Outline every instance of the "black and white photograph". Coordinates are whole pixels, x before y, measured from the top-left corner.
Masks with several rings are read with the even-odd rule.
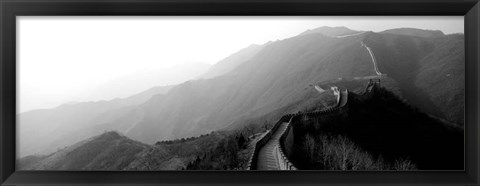
[[[244,171],[268,170],[377,171],[465,171],[465,45],[463,16],[16,16],[16,57],[16,169],[34,171],[115,171],[214,170],[219,171],[240,170]]]

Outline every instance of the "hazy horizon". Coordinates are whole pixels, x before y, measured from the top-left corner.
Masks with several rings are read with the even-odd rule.
[[[212,65],[235,52],[252,44],[262,44],[295,36],[307,30],[325,26],[344,26],[353,30],[370,31],[378,32],[389,29],[407,27],[432,30],[440,30],[446,34],[463,33],[463,16],[425,16],[393,17],[386,16],[378,17],[338,17],[332,16],[278,17],[113,17],[32,17],[19,16],[17,20],[18,97],[17,102],[18,113],[36,109],[55,107],[65,103],[72,102],[107,100],[131,95],[152,87],[179,83],[197,77],[202,70],[194,71],[198,65],[207,64]],[[117,90],[104,94],[102,87],[123,78],[133,83],[138,75],[146,72],[167,74],[161,80],[149,82],[141,86],[122,86]],[[188,71],[183,69],[189,66],[196,67]]]

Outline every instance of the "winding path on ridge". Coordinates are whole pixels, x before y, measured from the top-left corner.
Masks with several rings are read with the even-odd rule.
[[[370,47],[368,47],[362,40],[361,45],[361,46],[366,48],[368,51],[371,57],[373,65],[374,65],[374,69],[375,73],[379,76],[383,75],[382,74],[378,69],[376,59],[374,54]]]
[[[257,170],[281,170],[279,163],[279,157],[277,157],[276,151],[280,148],[279,145],[278,141],[279,141],[282,134],[282,133],[288,125],[288,122],[283,122],[281,125],[272,136],[270,140],[266,143],[264,147],[260,149],[258,157]]]
[[[280,138],[282,134],[288,126],[290,124],[287,122],[282,122],[279,127],[272,135],[269,141],[259,150],[258,156],[257,167],[256,165],[257,170],[282,170],[279,162],[281,157],[278,157],[278,153],[275,153],[280,149],[279,142]],[[342,107],[347,104],[348,90],[340,91],[338,94],[339,98],[336,107]]]
[[[280,150],[280,139],[283,133],[289,126],[290,122],[282,122],[279,127],[275,130],[270,138],[266,144],[258,150],[258,155],[256,163],[256,170],[283,170],[280,164],[281,158],[278,152]],[[336,87],[331,87],[337,97],[337,103],[334,107],[338,108],[346,105],[348,101],[348,90],[341,91]],[[378,76],[382,76],[382,73],[378,70],[377,63],[375,56],[372,50],[362,41],[361,43],[361,47],[365,47],[369,53],[373,64],[374,70],[377,76],[371,76],[361,77],[360,79],[368,78],[366,79],[374,78],[378,78]],[[354,34],[341,36],[336,36],[339,38],[354,36],[359,35],[364,33],[362,32]],[[321,94],[326,91],[318,86],[313,87]],[[369,84],[366,91],[370,92],[373,84]]]

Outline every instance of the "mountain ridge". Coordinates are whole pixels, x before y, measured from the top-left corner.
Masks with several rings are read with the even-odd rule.
[[[218,130],[239,128],[252,124],[258,126],[266,120],[272,120],[288,110],[297,111],[309,105],[309,101],[318,100],[324,95],[320,95],[309,85],[321,82],[375,75],[370,56],[360,43],[364,41],[372,49],[378,59],[379,70],[398,84],[398,90],[404,99],[423,109],[442,117],[450,111],[446,109],[453,104],[455,108],[462,103],[462,89],[457,87],[450,88],[444,84],[460,85],[461,78],[446,82],[433,75],[444,74],[451,66],[464,63],[464,54],[458,50],[450,53],[445,52],[457,47],[463,43],[464,38],[459,36],[421,37],[399,34],[366,32],[362,33],[356,32],[359,34],[346,37],[333,37],[322,34],[303,34],[290,38],[269,43],[247,60],[243,61],[230,71],[223,75],[208,79],[195,79],[175,86],[166,94],[153,96],[147,101],[136,106],[109,111],[109,115],[104,118],[101,123],[106,126],[120,126],[127,137],[149,144],[162,140],[196,136]],[[460,65],[454,73],[450,73],[452,77],[465,77]],[[450,56],[451,61],[440,61],[435,58],[443,54]],[[439,90],[443,88],[451,90],[444,94],[435,94],[429,90]],[[423,84],[430,78],[436,82],[433,87]],[[447,117],[451,120],[459,116],[462,111]],[[418,96],[428,101],[424,103],[414,97]],[[436,109],[428,111],[429,106]],[[337,35],[344,35],[340,31]]]
[[[385,30],[378,33],[384,33],[401,35],[405,35],[423,37],[427,37],[425,38],[434,37],[441,37],[446,35],[441,31],[439,30],[426,30],[422,29],[412,28],[404,27],[406,28],[398,28]]]
[[[261,50],[266,44],[262,45],[252,44],[247,47],[243,48],[240,50],[225,58],[218,62],[214,65],[204,74],[200,77],[203,78],[208,79],[223,75],[231,71],[235,68],[251,58]]]
[[[328,27],[330,26],[322,26],[314,29],[310,29],[299,34],[299,35],[314,34],[322,34],[331,37],[339,36],[348,35],[354,34],[361,33],[361,31],[352,30],[344,26]]]

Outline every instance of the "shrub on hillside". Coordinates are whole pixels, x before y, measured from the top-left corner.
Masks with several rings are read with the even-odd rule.
[[[362,149],[347,137],[340,135],[335,136],[323,134],[317,137],[307,134],[301,148],[300,149],[304,152],[298,154],[304,154],[303,160],[305,160],[301,168],[309,169],[328,170],[407,170],[413,170],[417,167],[409,160],[404,160],[402,159],[396,160],[394,165],[385,162],[381,156],[375,157]]]
[[[242,149],[246,148],[246,144],[247,140],[242,133],[235,133],[229,135],[221,140],[216,145],[216,147],[209,151],[203,152],[205,154],[197,155],[195,159],[188,164],[185,169],[190,170],[235,170],[242,169],[241,164],[241,158],[238,154]]]

